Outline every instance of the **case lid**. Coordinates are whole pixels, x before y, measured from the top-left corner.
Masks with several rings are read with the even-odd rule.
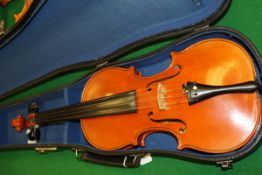
[[[0,47],[0,68],[1,72],[0,79],[0,98],[10,94],[27,83],[33,83],[37,78],[45,76],[54,70],[65,68],[70,65],[78,65],[88,61],[98,64],[98,60],[112,59],[123,52],[150,42],[188,32],[204,26],[214,21],[221,16],[228,6],[230,2],[229,0],[162,0],[161,2],[157,0],[129,0],[121,1],[117,0],[109,1],[83,0],[56,0],[54,1],[47,1],[35,16],[29,25],[18,35],[13,40],[7,44],[1,40]],[[38,2],[43,4],[43,0]]]

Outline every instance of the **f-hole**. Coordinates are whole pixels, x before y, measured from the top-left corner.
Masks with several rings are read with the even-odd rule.
[[[174,67],[175,69],[179,69],[179,71],[173,75],[166,77],[161,78],[153,81],[148,84],[147,83],[146,89],[149,91],[151,91],[151,86],[150,88],[151,85],[156,83],[159,82],[167,80],[172,78],[175,77],[180,74],[181,70],[182,69],[180,65],[175,65]]]

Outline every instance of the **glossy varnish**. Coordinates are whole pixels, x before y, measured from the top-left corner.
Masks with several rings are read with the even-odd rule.
[[[172,134],[178,140],[178,145],[177,149],[181,150],[190,148],[199,151],[211,153],[223,153],[235,150],[246,144],[254,134],[260,122],[261,114],[261,102],[258,92],[225,94],[212,97],[192,105],[188,104],[187,96],[182,86],[189,81],[209,85],[214,85],[219,86],[236,84],[249,81],[255,81],[256,73],[251,59],[248,53],[239,45],[234,42],[228,40],[215,38],[213,39],[207,39],[196,43],[179,52],[171,52],[171,64],[166,70],[156,75],[149,77],[143,77],[132,67],[127,69],[116,67],[109,67],[101,70],[94,74],[87,82],[82,95],[82,101],[88,101],[111,95],[132,91],[136,91],[136,112],[126,114],[122,114],[91,118],[81,119],[81,126],[84,134],[88,142],[98,149],[107,150],[127,149],[136,146],[144,146],[144,137],[154,132],[164,132]],[[163,86],[166,90],[165,95],[166,109],[160,109],[158,103],[157,96],[159,85]]]

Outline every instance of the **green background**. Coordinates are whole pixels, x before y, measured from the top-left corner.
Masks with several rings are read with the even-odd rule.
[[[73,150],[61,150],[57,152],[40,155],[34,151],[30,150],[4,151],[0,152],[0,175],[5,174],[40,174],[105,174],[154,174],[181,174],[185,175],[190,174],[250,174],[262,174],[262,166],[260,166],[262,159],[262,147],[258,147],[256,151],[244,159],[233,164],[233,170],[223,171],[213,165],[209,165],[186,161],[173,158],[154,156],[151,163],[136,169],[129,169],[105,166],[95,164],[76,160]],[[260,33],[262,26],[262,0],[233,0],[231,6],[225,16],[218,22],[214,25],[221,26],[228,26],[240,31],[248,37],[256,46],[261,53],[262,49],[262,37]],[[4,8],[0,8],[0,17],[5,19],[7,27],[9,27],[14,23],[12,15],[20,10],[23,4],[21,0],[14,0]],[[166,42],[151,46],[125,57],[124,59],[128,59],[134,56],[148,52],[169,42],[168,40]],[[62,76],[63,81],[67,79],[68,83],[81,75],[87,73],[81,71]],[[52,88],[52,83],[62,85],[56,82],[62,82],[60,77],[56,77],[53,81],[46,82],[43,89]],[[31,94],[39,91],[38,87],[31,88]]]

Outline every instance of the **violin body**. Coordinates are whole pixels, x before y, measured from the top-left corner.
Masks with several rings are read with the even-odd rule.
[[[192,105],[189,104],[187,95],[183,88],[183,84],[185,84],[189,81],[194,81],[203,84],[218,86],[229,85],[249,81],[255,81],[256,72],[249,54],[239,45],[233,42],[222,39],[207,39],[194,44],[187,48],[179,52],[171,52],[171,62],[168,68],[159,74],[148,77],[144,77],[132,67],[126,69],[118,67],[110,67],[102,69],[94,74],[87,82],[83,91],[81,101],[84,102],[130,91],[135,91],[136,101],[136,112],[123,114],[81,119],[81,125],[84,135],[89,143],[95,147],[102,150],[111,150],[126,149],[144,145],[144,139],[150,134],[157,132],[164,132],[173,135],[178,141],[178,150],[189,149],[210,153],[223,153],[235,150],[246,144],[254,134],[261,120],[261,103],[259,95],[256,91],[251,93],[233,93],[218,95],[199,102]]]

